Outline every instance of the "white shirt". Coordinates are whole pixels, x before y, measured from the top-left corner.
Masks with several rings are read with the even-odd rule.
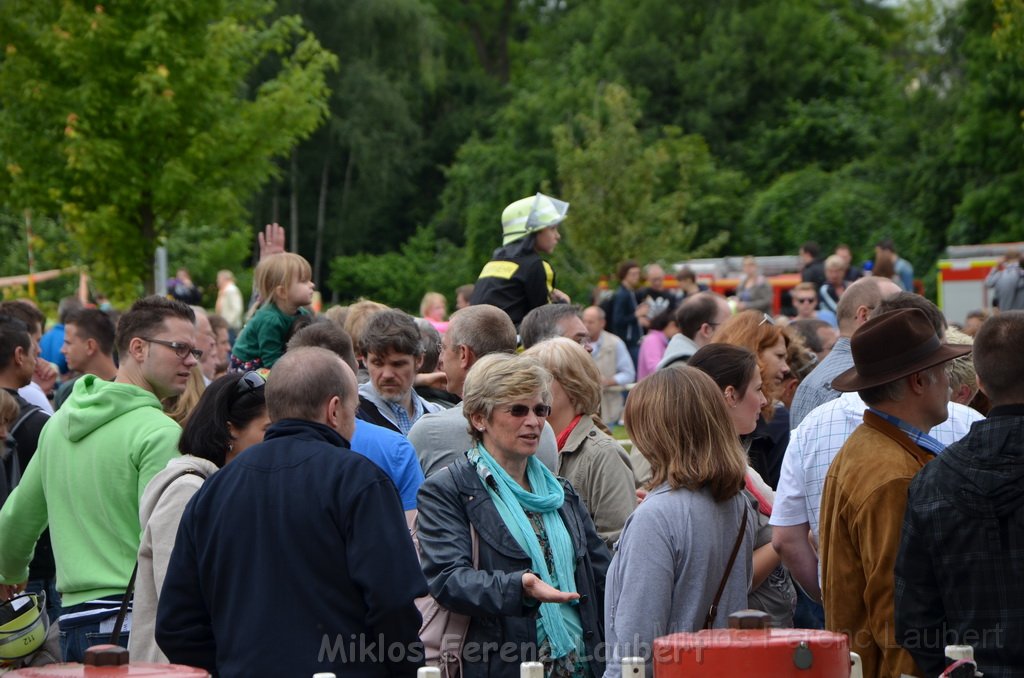
[[[808,523],[814,535],[818,539],[820,502],[826,473],[833,460],[854,430],[862,423],[866,406],[856,392],[849,392],[812,410],[792,433],[783,462],[770,524],[780,526],[791,526]],[[960,439],[969,432],[972,423],[985,419],[980,413],[964,405],[950,402],[948,406],[949,418],[931,430],[930,435],[947,446]]]

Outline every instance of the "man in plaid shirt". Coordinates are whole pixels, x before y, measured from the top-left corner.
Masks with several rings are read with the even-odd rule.
[[[1024,676],[1024,456],[1024,358],[1020,352],[1024,335],[1024,312],[1003,312],[987,320],[975,338],[973,357],[979,385],[993,403],[987,420],[973,424],[970,433],[925,467],[910,484],[901,540],[895,567],[895,614],[897,642],[910,652],[924,675],[938,675],[946,666],[944,647],[948,644],[972,645],[979,670],[987,677]]]

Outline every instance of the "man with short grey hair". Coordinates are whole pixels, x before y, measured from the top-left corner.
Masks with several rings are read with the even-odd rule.
[[[524,318],[520,326],[521,342],[525,350],[543,341],[556,337],[566,337],[582,345],[590,353],[592,349],[589,341],[587,329],[582,321],[580,309],[574,305],[564,304],[548,304],[531,310]]]
[[[613,425],[620,420],[624,407],[624,387],[636,380],[636,369],[625,345],[620,338],[606,330],[605,312],[598,306],[591,306],[584,309],[582,316],[583,322],[587,329],[589,341],[592,348],[592,355],[602,379],[601,419],[608,425]]]
[[[418,634],[421,619],[413,601],[428,592],[393,483],[374,463],[349,449],[358,401],[355,375],[339,356],[319,347],[303,347],[288,351],[274,366],[265,388],[271,422],[264,439],[206,481],[183,513],[158,608],[155,638],[171,662],[200,667],[214,675],[312,675],[329,671],[339,676],[413,676],[423,657]],[[369,650],[355,659],[344,650],[353,642]]]
[[[445,372],[449,391],[461,396],[466,375],[471,367],[479,358],[492,353],[514,353],[516,346],[516,330],[507,314],[497,307],[486,304],[477,304],[458,310],[451,316],[448,329],[442,340],[441,357],[441,369]],[[415,448],[426,477],[445,467],[474,445],[468,431],[468,423],[460,406],[425,415],[414,424],[408,435],[409,440]],[[554,434],[549,424],[545,423],[536,455],[553,473],[557,465],[557,447]]]
[[[858,280],[848,286],[837,305],[837,320],[840,336],[825,359],[815,367],[799,385],[794,396],[790,413],[790,429],[796,428],[807,414],[815,408],[838,397],[840,393],[831,387],[831,380],[854,365],[850,347],[850,339],[857,328],[861,326],[884,298],[901,292],[899,286],[887,279],[870,276]]]

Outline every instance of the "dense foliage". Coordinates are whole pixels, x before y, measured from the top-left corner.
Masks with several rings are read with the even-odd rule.
[[[274,219],[289,227],[292,247],[308,258],[327,297],[345,301],[364,296],[413,310],[428,287],[454,298],[454,286],[472,281],[500,240],[500,212],[507,202],[543,190],[573,203],[554,262],[562,287],[583,302],[590,286],[626,257],[670,263],[691,255],[793,253],[805,239],[852,245],[857,259],[868,259],[878,238],[892,236],[923,278],[948,244],[1024,239],[1024,0],[874,2],[870,0],[696,0],[684,4],[662,0],[479,0],[455,3],[444,0],[279,0],[274,19],[257,20],[268,7],[256,2],[115,3],[104,9],[69,3],[11,0],[0,9],[6,52],[0,65],[0,187],[9,216],[0,227],[15,242],[25,207],[68,226],[78,246],[42,248],[111,278],[142,278],[152,241],[166,235],[173,265],[189,265],[206,284],[218,267],[238,268],[250,260],[254,229]],[[23,272],[10,254],[3,272]],[[251,157],[247,168],[230,162]]]

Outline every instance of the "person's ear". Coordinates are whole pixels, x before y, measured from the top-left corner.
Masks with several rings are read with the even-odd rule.
[[[487,423],[487,417],[482,413],[474,413],[470,418],[470,422],[473,428],[477,430],[482,432],[485,428]]]
[[[94,339],[90,338],[85,341],[87,354],[90,356],[95,355],[98,351],[98,342]]]
[[[723,394],[727,403],[731,407],[735,407],[738,401],[736,389],[731,385],[729,385],[724,389]]]
[[[459,363],[463,369],[468,370],[475,360],[475,356],[472,350],[468,347],[464,345],[458,345]]]
[[[424,362],[425,356],[421,354],[415,360],[415,371],[418,373]]]
[[[867,305],[862,305],[857,308],[855,315],[856,321],[861,324],[866,322],[872,310]]]
[[[340,410],[342,402],[339,396],[332,396],[327,402],[325,406],[325,423],[335,430],[340,422]]]
[[[139,337],[133,337],[130,341],[128,347],[128,352],[130,356],[138,362],[143,362],[146,356],[146,352],[145,348],[149,343]]]

